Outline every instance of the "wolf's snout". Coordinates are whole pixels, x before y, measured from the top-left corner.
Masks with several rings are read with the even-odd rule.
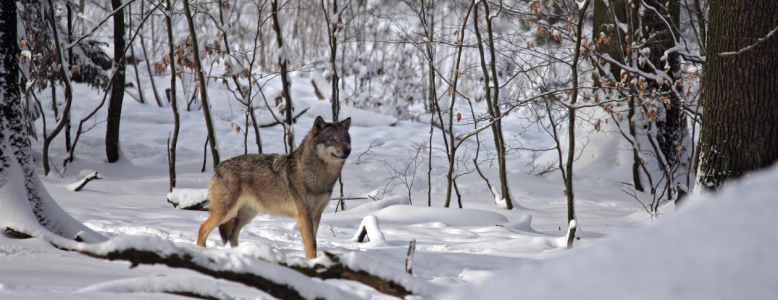
[[[351,151],[350,147],[346,146],[342,148],[342,150],[344,157],[348,157],[350,155]]]

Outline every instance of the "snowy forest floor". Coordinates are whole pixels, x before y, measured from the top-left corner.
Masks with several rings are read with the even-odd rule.
[[[579,229],[573,251],[564,250],[567,211],[560,172],[537,176],[528,174],[531,154],[515,152],[508,158],[509,180],[515,209],[509,211],[496,202],[478,173],[463,175],[458,181],[463,209],[457,208],[455,196],[450,208],[444,208],[446,160],[443,151],[434,148],[430,208],[427,201],[427,161],[429,150],[421,152],[425,160],[418,168],[411,192],[412,205],[401,205],[409,191],[397,179],[389,185],[384,198],[400,201],[347,200],[345,211],[335,212],[336,200],[324,212],[317,237],[319,249],[338,254],[360,252],[387,267],[403,270],[409,241],[416,238],[417,246],[413,266],[414,276],[445,287],[474,286],[492,280],[501,287],[480,295],[477,288],[468,291],[476,298],[501,291],[497,298],[511,298],[511,280],[521,281],[519,276],[493,280],[502,270],[527,269],[520,267],[567,257],[568,253],[585,251],[622,232],[633,234],[645,223],[661,223],[663,218],[674,219],[672,204],[663,208],[659,221],[654,221],[635,199],[621,192],[624,185],[617,177],[627,165],[618,162],[621,149],[603,153],[608,159],[581,159],[583,167],[575,174],[576,204]],[[42,140],[32,142],[36,163],[46,189],[66,211],[92,229],[107,236],[153,236],[179,243],[195,244],[199,226],[208,216],[208,212],[175,209],[165,200],[168,190],[167,139],[174,126],[171,108],[139,103],[125,96],[121,127],[122,158],[116,163],[107,163],[104,155],[105,107],[94,117],[98,122],[82,137],[76,150],[76,160],[63,171],[61,162],[65,155],[63,134],[53,142],[51,157],[58,170],[43,178],[40,152]],[[27,299],[55,298],[92,299],[134,299],[140,297],[152,299],[177,297],[129,286],[151,286],[142,282],[172,280],[212,283],[229,296],[246,299],[271,298],[266,294],[240,284],[210,278],[188,270],[142,265],[129,270],[129,263],[98,260],[78,253],[61,251],[38,239],[16,240],[0,234],[0,298]],[[364,197],[376,190],[383,192],[391,175],[389,165],[403,169],[415,156],[414,144],[421,144],[429,139],[429,125],[405,121],[349,108],[343,114],[355,118],[350,131],[353,150],[342,171],[345,197]],[[209,154],[205,172],[200,173],[206,132],[201,111],[182,112],[182,127],[177,152],[178,188],[206,189],[213,172]],[[241,245],[260,244],[272,247],[289,257],[304,256],[303,246],[295,220],[260,214],[240,234]],[[243,135],[235,132],[234,123],[244,127],[244,117],[236,101],[230,101],[226,89],[210,88],[218,144],[224,159],[243,153]],[[296,74],[292,96],[298,108],[312,107],[294,126],[298,143],[310,128],[315,117],[329,110],[329,102],[316,100],[305,75]],[[369,215],[376,215],[386,241],[359,243],[351,241],[362,219]],[[74,122],[98,103],[102,94],[78,85],[74,95]],[[283,153],[282,128],[277,126],[261,130],[265,153]],[[342,280],[328,281],[343,290],[371,299],[391,298],[360,284]],[[542,132],[524,131],[521,142],[533,148],[549,147],[552,140]],[[90,182],[81,192],[72,192],[66,186],[97,170],[104,179]],[[506,135],[519,132],[527,125],[517,118],[505,118]],[[112,290],[86,287],[121,279],[130,279]],[[485,163],[482,168],[493,184],[499,182],[496,169]],[[48,124],[55,122],[49,98],[42,99]],[[217,234],[211,234],[207,247],[223,248]],[[269,123],[272,119],[266,110],[257,116],[261,123]],[[249,153],[256,153],[253,132],[249,132]],[[491,138],[485,130],[481,138],[484,147],[491,143]],[[757,289],[761,297],[775,290]],[[468,149],[471,155],[476,145],[471,141]],[[115,294],[110,291],[124,291],[137,293]],[[669,241],[683,243],[683,238]],[[768,244],[776,246],[773,238]]]

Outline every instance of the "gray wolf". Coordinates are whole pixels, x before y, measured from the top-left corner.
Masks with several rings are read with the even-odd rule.
[[[199,228],[197,244],[205,247],[206,239],[213,229],[218,226],[223,243],[229,242],[232,247],[238,246],[239,231],[261,212],[280,216],[296,218],[304,245],[306,258],[315,258],[317,245],[315,238],[323,211],[330,201],[333,187],[341,172],[344,163],[351,151],[349,129],[352,119],[348,118],[338,123],[327,123],[321,117],[317,117],[312,128],[298,149],[290,154],[253,154],[236,156],[220,163],[215,171],[209,186],[210,216]]]

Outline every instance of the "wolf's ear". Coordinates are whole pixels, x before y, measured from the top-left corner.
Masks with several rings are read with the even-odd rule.
[[[349,129],[351,123],[351,119],[350,117],[340,122],[339,125],[346,129],[346,130],[350,130]]]
[[[326,127],[327,124],[321,116],[319,116],[315,119],[313,128],[318,132],[322,130]]]

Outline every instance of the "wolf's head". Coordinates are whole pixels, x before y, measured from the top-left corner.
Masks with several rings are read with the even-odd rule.
[[[311,132],[312,138],[312,144],[320,158],[328,162],[342,162],[348,157],[351,151],[350,138],[348,131],[351,121],[351,117],[337,123],[326,123],[319,115],[315,121]]]

